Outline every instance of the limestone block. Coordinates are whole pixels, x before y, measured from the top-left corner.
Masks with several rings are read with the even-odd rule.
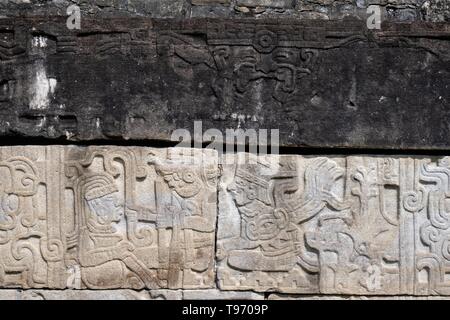
[[[216,289],[209,289],[205,290],[183,290],[183,299],[188,300],[264,300],[265,298],[263,294],[253,292],[249,291],[245,292],[241,291],[223,291]]]
[[[160,289],[156,290],[151,290],[148,292],[149,296],[152,300],[182,300],[183,298],[183,294],[182,290],[175,290]]]
[[[293,8],[294,4],[294,0],[237,0],[236,3],[238,6],[257,7],[261,6],[262,7],[284,8]]]
[[[238,155],[233,166],[227,162],[220,183],[217,258],[219,287],[223,290],[248,290],[306,294],[385,295],[450,295],[449,267],[450,229],[449,209],[450,157],[437,158],[382,156],[332,156],[326,157],[304,156],[261,156],[252,160],[237,162],[243,155]]]
[[[182,292],[179,290],[167,290],[163,289],[153,290],[147,290],[137,291],[128,289],[108,290],[73,290],[69,289],[63,290],[57,290],[35,289],[20,290],[2,289],[0,292],[0,300],[182,300]]]
[[[194,5],[210,6],[215,5],[221,4],[224,5],[229,5],[231,2],[231,0],[191,0],[191,3]]]
[[[450,297],[430,296],[347,296],[325,295],[320,296],[302,295],[289,295],[271,294],[268,298],[268,300],[449,300]]]
[[[0,147],[1,208],[0,213],[0,288],[109,289],[210,288],[214,286],[214,249],[216,214],[216,181],[218,176],[217,155],[213,150],[194,150],[177,148],[159,149],[131,147],[113,147],[32,146],[28,147]]]
[[[20,291],[18,290],[13,290],[7,289],[5,290],[0,290],[0,299],[1,301],[5,301],[20,300]]]
[[[148,291],[137,291],[124,289],[122,290],[50,290],[35,289],[31,290],[25,290],[20,292],[19,297],[20,300],[151,300],[151,298]]]

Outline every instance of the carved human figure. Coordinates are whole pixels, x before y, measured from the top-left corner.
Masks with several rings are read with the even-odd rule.
[[[217,178],[217,172],[212,172],[207,168],[187,166],[178,163],[170,159],[164,162],[155,157],[151,156],[148,162],[154,165],[158,174],[163,178],[165,186],[161,183],[157,183],[157,211],[154,218],[158,232],[159,256],[159,277],[166,280],[169,288],[182,288],[185,271],[203,272],[211,268],[211,252],[212,238],[214,234],[215,208],[215,190],[208,187],[208,180]]]
[[[118,189],[115,184],[113,178],[106,174],[101,175],[92,175],[82,180],[79,186],[81,199],[81,217],[79,235],[79,262],[81,266],[81,274],[83,282],[89,289],[108,289],[128,287],[139,289],[144,287],[151,288],[156,287],[156,281],[144,264],[133,254],[134,246],[126,239],[125,232],[119,232],[115,226],[123,220],[124,210],[124,202],[120,199]]]
[[[289,271],[296,263],[294,239],[296,230],[290,223],[290,217],[284,209],[275,208],[270,196],[273,186],[270,181],[270,177],[258,177],[251,166],[248,168],[238,167],[233,181],[227,188],[237,206],[241,220],[240,237],[222,240],[219,250],[219,258],[223,258],[224,251],[229,253],[227,262],[231,266],[242,270],[253,271]]]

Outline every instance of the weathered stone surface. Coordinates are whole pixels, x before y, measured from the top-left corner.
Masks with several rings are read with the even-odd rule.
[[[153,300],[149,294],[149,291],[118,290],[25,290],[18,293],[18,300]]]
[[[158,290],[152,290],[148,292],[149,295],[152,300],[182,300],[183,298],[183,292],[180,290],[173,290],[162,289]]]
[[[182,292],[175,290],[165,290],[137,291],[124,289],[120,290],[47,290],[39,289],[17,290],[5,289],[0,291],[0,300],[163,300],[182,300]]]
[[[253,292],[249,291],[248,292],[230,291],[223,291],[216,289],[211,289],[207,290],[183,290],[183,299],[188,300],[264,300],[265,298],[263,294]]]
[[[302,295],[304,296],[298,295],[289,295],[271,294],[268,298],[268,300],[449,300],[450,297],[429,296],[423,297],[425,296],[336,296],[328,295],[314,296]]]
[[[236,5],[240,6],[255,7],[264,7],[283,8],[293,8],[295,4],[295,1],[291,0],[237,0]]]
[[[20,300],[20,294],[19,290],[2,290],[4,289],[0,290],[0,299],[1,301],[8,300]]]
[[[238,18],[247,17],[269,17],[285,19],[289,18],[338,19],[349,18],[367,20],[367,6],[379,4],[383,20],[390,21],[450,21],[450,3],[446,0],[295,0],[150,0],[129,0],[125,1],[109,0],[87,1],[53,0],[1,0],[0,5],[0,15],[7,16],[66,15],[66,9],[75,2],[80,8],[83,17],[106,17],[117,16],[128,17],[139,16],[171,18],[212,17],[234,17]]]
[[[183,300],[206,300],[204,299],[213,300],[265,300],[263,295],[252,292],[222,292],[211,290],[185,290],[184,293],[180,290],[158,290],[144,291],[122,290],[44,290],[40,289],[18,290],[5,289],[0,291],[0,300]],[[449,300],[450,297],[440,296],[343,296],[323,295],[319,296],[305,295],[292,295],[270,294],[266,300]],[[204,295],[207,292],[213,295]]]
[[[384,24],[381,31],[367,31],[366,22],[282,20],[236,20],[202,19],[180,20],[120,19],[96,21],[84,19],[81,30],[71,31],[66,28],[65,19],[32,18],[0,20],[2,39],[0,43],[0,136],[62,138],[73,140],[112,139],[143,139],[170,140],[173,129],[186,128],[194,134],[194,121],[202,120],[204,132],[208,129],[279,129],[281,146],[428,149],[448,149],[450,85],[450,30],[448,24]]]
[[[213,288],[215,283],[214,264],[214,251],[216,212],[216,182],[218,175],[217,154],[211,150],[198,150],[194,153],[189,149],[154,149],[150,148],[32,146],[28,147],[0,147],[1,195],[0,226],[0,288],[105,289],[134,289],[181,288],[190,289]],[[199,163],[190,162],[195,158],[205,160]]]
[[[264,292],[316,295],[407,296],[450,296],[448,277],[450,220],[448,214],[450,175],[450,157],[398,156],[249,156],[243,163],[244,153],[219,160],[216,151],[196,149],[95,146],[87,147],[63,146],[0,147],[0,299],[264,299]],[[39,289],[20,291],[1,291],[8,288]],[[112,289],[135,289],[107,292]],[[220,216],[216,220],[217,205]],[[218,226],[216,247],[216,221]]]
[[[450,157],[414,156],[337,155],[323,156],[250,156],[252,163],[229,164],[214,151],[139,147],[132,146],[173,146],[172,135],[175,129],[189,129],[188,136],[179,132],[173,137],[200,142],[220,141],[225,133],[252,135],[255,129],[280,129],[280,145],[287,147],[375,148],[403,150],[419,149],[450,150],[450,52],[450,0],[0,0],[0,140],[7,144],[35,143],[42,146],[0,147],[0,300],[280,300],[371,300],[450,299]],[[377,5],[381,13],[382,29],[368,30],[368,6]],[[81,12],[81,30],[69,30],[67,8],[75,5]],[[81,147],[106,141],[124,147],[104,146]],[[79,146],[56,146],[65,140],[79,142]],[[227,140],[227,147],[244,142]],[[215,134],[201,137],[208,129]],[[193,122],[202,121],[200,129]]]
[[[263,294],[252,292],[242,292],[222,291],[215,289],[201,290],[143,290],[139,291],[123,289],[121,290],[48,290],[38,289],[18,290],[4,289],[0,291],[0,300],[184,300],[264,300],[265,298]]]
[[[311,294],[382,295],[450,295],[450,284],[448,279],[450,218],[448,214],[450,171],[450,158],[350,156],[346,157],[268,156],[256,158],[257,161],[225,166],[220,185],[217,256],[219,287],[223,290],[248,290]]]
[[[191,3],[194,5],[204,5],[204,6],[208,5],[225,4],[230,4],[231,2],[231,0],[191,0]]]

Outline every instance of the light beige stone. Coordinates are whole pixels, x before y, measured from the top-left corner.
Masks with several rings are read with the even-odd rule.
[[[20,300],[153,300],[147,291],[119,290],[23,290],[19,296]]]
[[[388,156],[254,156],[239,154],[220,161],[216,151],[174,148],[164,149],[133,147],[18,146],[0,148],[0,299],[87,299],[264,299],[264,293],[292,294],[292,298],[314,297],[319,295],[348,297],[359,296],[450,296],[450,157]]]
[[[195,155],[191,149],[164,149],[113,147],[34,146],[30,147],[0,147],[0,288],[34,288],[111,290],[109,289],[214,288],[214,249],[216,214],[216,183],[218,175],[217,154],[210,150],[198,150]]]
[[[264,300],[265,298],[263,294],[253,292],[249,291],[248,292],[238,291],[221,291],[217,289],[210,289],[206,290],[183,290],[183,299],[188,300]]]
[[[4,290],[0,290],[0,301],[7,301],[20,300],[20,292],[19,290],[15,290],[3,289]]]
[[[51,290],[39,289],[17,290],[4,289],[0,291],[0,300],[182,300],[182,294],[181,290],[167,290],[163,289],[153,290],[146,290],[138,291],[126,289],[114,290],[73,290],[69,289],[65,290]]]
[[[440,296],[348,296],[342,295],[344,296],[328,295],[315,296],[301,295],[289,295],[271,294],[268,298],[268,300],[450,300],[450,297]]]
[[[256,161],[233,165],[225,165],[220,185],[217,256],[219,285],[222,290],[247,290],[310,294],[381,295],[450,295],[450,158],[351,156],[344,157],[284,156],[259,156]]]
[[[182,290],[174,290],[161,289],[157,290],[150,290],[148,293],[151,299],[154,300],[182,300],[183,298],[183,294]]]

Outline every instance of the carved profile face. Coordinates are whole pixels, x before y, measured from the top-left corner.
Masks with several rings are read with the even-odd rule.
[[[99,223],[103,225],[111,224],[113,222],[119,222],[124,214],[124,206],[123,201],[120,199],[118,191],[104,196],[87,201],[88,205],[90,209],[97,221]]]
[[[244,206],[254,201],[257,197],[257,186],[237,176],[236,176],[233,182],[227,188],[231,195],[237,206]]]

